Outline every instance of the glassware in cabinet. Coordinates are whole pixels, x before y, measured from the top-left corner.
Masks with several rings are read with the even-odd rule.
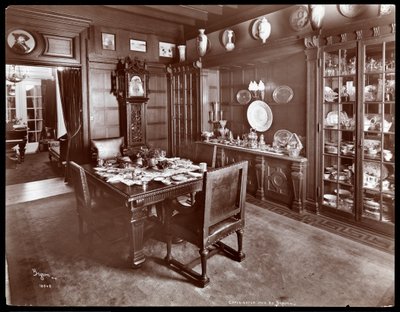
[[[394,161],[394,145],[395,135],[394,131],[395,101],[395,81],[394,42],[382,40],[371,44],[365,43],[363,47],[364,54],[363,91],[362,106],[363,122],[361,134],[362,148],[362,172],[361,213],[362,221],[367,222],[374,221],[380,223],[394,223],[394,193],[395,183],[394,174],[395,170]]]

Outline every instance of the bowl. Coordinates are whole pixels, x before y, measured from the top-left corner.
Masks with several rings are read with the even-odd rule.
[[[332,203],[336,202],[337,198],[337,196],[332,194],[324,194],[324,196],[323,196],[326,201],[330,203]]]

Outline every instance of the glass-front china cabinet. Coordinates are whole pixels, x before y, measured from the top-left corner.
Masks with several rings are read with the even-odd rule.
[[[375,38],[363,41],[329,46],[323,50],[322,85],[323,104],[322,115],[322,147],[320,213],[335,216],[384,233],[391,234],[394,228],[395,208],[394,198],[395,180],[395,77],[395,44],[393,35],[385,38]]]

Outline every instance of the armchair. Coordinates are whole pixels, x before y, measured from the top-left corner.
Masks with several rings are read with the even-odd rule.
[[[194,281],[197,286],[204,287],[210,282],[207,273],[207,259],[218,251],[222,251],[226,255],[236,261],[242,261],[245,257],[242,248],[242,241],[245,222],[245,204],[248,166],[248,161],[242,161],[221,168],[215,169],[205,173],[204,178],[203,191],[196,194],[196,201],[190,208],[181,206],[178,201],[171,201],[166,215],[167,249],[166,261],[168,266]],[[178,237],[198,247],[201,261],[201,274],[193,270],[191,266],[180,262],[172,257],[171,249],[173,236]],[[220,240],[234,233],[237,235],[237,251]],[[180,211],[176,215],[172,217],[173,211]]]
[[[96,161],[96,159],[104,159],[102,160],[112,159],[123,155],[123,151],[124,137],[112,137],[114,138],[93,139],[91,140],[92,148],[92,160]]]

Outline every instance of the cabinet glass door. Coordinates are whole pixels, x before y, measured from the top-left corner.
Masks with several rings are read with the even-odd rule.
[[[356,148],[357,88],[357,53],[356,44],[338,48],[333,48],[324,52],[323,59],[323,107],[322,111],[323,115],[323,129],[322,144],[323,150],[322,165],[323,170],[322,197],[322,210],[334,212],[354,219],[355,212],[355,188],[354,188],[356,168],[355,160],[356,154]]]
[[[361,217],[363,222],[379,221],[385,223],[394,223],[395,152],[394,148],[395,136],[394,130],[395,126],[395,43],[391,41],[376,40],[371,43],[366,43],[363,47],[363,86],[362,109],[363,115],[361,136],[363,144],[362,153],[362,182]]]

